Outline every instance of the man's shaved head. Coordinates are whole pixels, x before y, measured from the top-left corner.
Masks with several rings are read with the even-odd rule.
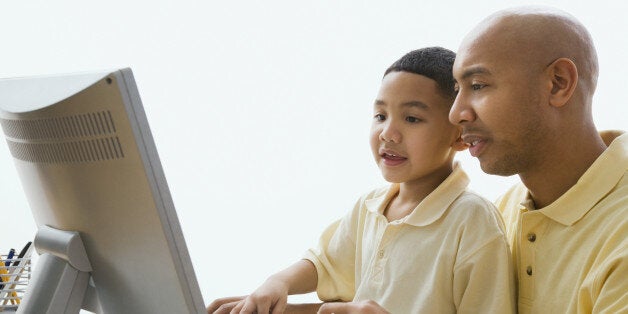
[[[458,94],[450,112],[450,121],[463,127],[462,139],[469,145],[470,153],[479,159],[483,170],[488,173],[504,175],[519,174],[523,180],[559,167],[562,157],[554,159],[546,156],[562,156],[571,152],[575,157],[576,143],[590,142],[597,151],[601,142],[594,125],[592,115],[592,99],[597,84],[598,70],[597,55],[590,35],[584,26],[572,16],[555,8],[526,6],[499,11],[486,18],[465,37],[459,48],[453,69]]]
[[[589,104],[596,87],[598,74],[598,63],[596,51],[590,34],[580,22],[568,13],[549,7],[528,6],[508,9],[496,12],[485,19],[467,35],[460,47],[459,57],[474,46],[490,47],[490,53],[505,56],[510,62],[523,63],[528,70],[540,70],[559,58],[568,58],[575,64],[578,70],[578,89],[581,95],[583,101]]]

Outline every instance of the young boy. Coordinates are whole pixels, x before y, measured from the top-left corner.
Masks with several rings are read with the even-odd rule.
[[[345,217],[329,226],[323,233],[318,247],[307,252],[303,260],[272,276],[250,295],[235,302],[230,298],[218,300],[208,307],[208,312],[227,313],[282,313],[286,308],[288,295],[316,291],[322,301],[352,301],[373,300],[391,313],[514,313],[514,282],[509,250],[499,214],[491,203],[467,190],[469,178],[454,161],[455,153],[467,148],[460,138],[460,129],[448,122],[448,113],[455,97],[452,69],[455,54],[443,48],[433,47],[413,51],[405,55],[386,70],[375,102],[370,141],[373,154],[384,178],[393,184],[366,194]]]

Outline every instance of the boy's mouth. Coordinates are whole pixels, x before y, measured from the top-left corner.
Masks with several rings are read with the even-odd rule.
[[[404,162],[407,158],[395,152],[391,151],[380,151],[380,155],[384,163],[389,166],[393,166],[398,165]]]
[[[383,155],[382,153],[382,158],[394,160],[396,160],[407,159],[404,157],[392,154],[384,153]]]

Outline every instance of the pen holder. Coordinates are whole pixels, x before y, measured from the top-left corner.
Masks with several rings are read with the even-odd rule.
[[[1,255],[0,274],[0,278],[2,281],[0,284],[0,312],[6,312],[16,311],[24,295],[27,286],[31,277],[31,257],[17,258],[10,258],[6,255]]]

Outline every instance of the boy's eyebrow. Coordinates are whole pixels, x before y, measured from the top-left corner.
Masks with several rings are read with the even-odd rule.
[[[406,107],[415,107],[419,109],[428,110],[429,110],[429,106],[426,104],[422,102],[418,101],[407,101],[409,102],[402,103],[401,106]],[[375,102],[375,106],[385,106],[386,104],[384,101],[380,100],[376,100]]]

